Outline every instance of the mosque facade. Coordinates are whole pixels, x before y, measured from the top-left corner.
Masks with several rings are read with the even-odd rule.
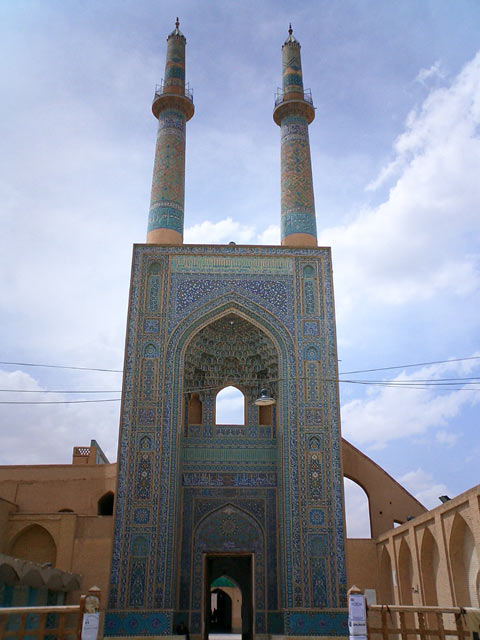
[[[158,125],[147,243],[134,245],[128,317],[117,465],[109,464],[97,443],[74,449],[72,465],[0,467],[0,606],[73,601],[94,583],[102,587],[105,637],[114,638],[173,636],[182,624],[198,640],[219,627],[212,615],[212,602],[232,602],[231,622],[244,639],[292,636],[347,636],[345,590],[353,584],[374,593],[380,603],[478,606],[480,527],[480,486],[429,512],[381,468],[341,437],[331,249],[317,246],[308,128],[315,114],[310,94],[303,87],[300,47],[290,28],[282,49],[282,90],[277,96],[273,117],[281,132],[281,246],[183,245],[186,126],[194,114],[193,97],[185,82],[185,39],[177,24],[168,38],[164,81],[156,90],[152,110]],[[371,539],[345,539],[343,484],[344,476],[362,485],[369,498]],[[242,394],[244,419],[242,424],[224,424],[217,416],[217,396],[225,387],[234,387]]]
[[[168,634],[182,621],[194,634],[209,633],[210,583],[226,575],[235,581],[242,593],[242,631],[245,637],[276,633],[298,636],[304,627],[319,627],[319,619],[330,628],[344,621],[344,614],[335,610],[345,605],[346,580],[335,321],[330,249],[317,247],[308,126],[315,116],[311,98],[303,89],[300,46],[290,30],[282,50],[283,90],[274,109],[274,119],[281,129],[282,246],[183,245],[186,122],[193,116],[193,103],[185,83],[185,38],[177,26],[168,38],[165,79],[155,96],[152,113],[159,119],[147,244],[134,246],[118,461],[119,469],[107,633],[114,635],[127,624]],[[245,419],[242,425],[219,424],[216,419],[216,394],[229,385],[243,393]]]

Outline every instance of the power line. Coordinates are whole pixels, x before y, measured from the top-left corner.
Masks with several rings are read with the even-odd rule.
[[[410,388],[444,387],[461,390],[470,386],[468,385],[480,385],[480,377],[459,377],[457,378],[421,379],[399,380],[356,380],[328,378],[319,378],[319,382],[335,382],[351,384],[359,384],[377,386],[385,386]],[[109,393],[121,393],[121,390],[37,390],[15,389],[0,389],[0,393],[30,393],[45,394],[49,393],[66,394],[86,394]],[[203,391],[214,390],[229,381],[219,380],[215,386],[201,387],[186,390],[186,394],[196,391]],[[242,383],[253,382],[260,384],[270,384],[281,381],[277,379],[272,380],[266,379],[250,379],[241,381]],[[307,379],[303,377],[300,379]]]
[[[108,393],[121,393],[121,390],[37,390],[15,389],[0,389],[0,392],[21,393],[52,393],[75,394],[85,394]]]
[[[420,366],[425,366],[429,365],[463,361],[474,360],[480,359],[480,356],[471,356],[473,357],[455,358],[445,360],[401,365],[385,367],[368,369],[352,371],[342,372],[338,375],[347,375],[367,372],[371,372],[387,370],[408,368]]]
[[[399,389],[417,389],[424,390],[430,389],[434,386],[437,391],[473,391],[477,392],[480,390],[478,387],[474,388],[466,386],[470,383],[466,383],[464,386],[454,385],[454,383],[448,386],[427,385],[423,384],[407,383],[401,385],[390,382],[383,382],[355,381],[342,381],[354,384],[388,387]],[[476,384],[475,382],[470,384]]]
[[[454,358],[444,360],[407,364],[384,367],[342,372],[338,375],[347,375],[360,373],[409,368],[437,364],[474,360],[480,359],[480,356],[470,356],[472,357]],[[40,363],[10,362],[12,361],[0,361],[0,364],[7,365],[37,367],[52,368],[76,370],[122,373],[123,370],[110,369],[104,368],[83,367],[77,366],[56,365]]]
[[[122,373],[124,370],[118,370],[102,368],[94,368],[75,366],[69,366],[57,365],[34,363],[14,362],[4,361],[0,361],[0,364],[8,365],[23,366],[36,367],[53,368],[60,369],[81,370],[90,371],[109,372]]]
[[[114,402],[120,401],[122,398],[115,398],[113,399],[84,400],[62,401],[0,401],[0,404],[17,405],[28,405],[51,404],[64,404],[87,403]]]

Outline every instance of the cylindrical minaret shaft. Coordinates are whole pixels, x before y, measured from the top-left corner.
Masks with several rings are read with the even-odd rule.
[[[185,90],[185,50],[186,40],[179,28],[179,22],[177,17],[175,29],[167,38],[167,56],[163,83],[156,90],[152,108],[153,113],[158,119],[158,128],[147,236],[147,243],[160,244],[183,244],[184,212],[186,124],[193,115],[194,109],[191,93]]]
[[[308,125],[313,121],[315,113],[311,98],[304,93],[299,42],[294,38],[290,24],[289,35],[282,47],[283,89],[277,98],[273,116],[274,120],[281,128],[281,244],[289,246],[317,246],[316,224]]]

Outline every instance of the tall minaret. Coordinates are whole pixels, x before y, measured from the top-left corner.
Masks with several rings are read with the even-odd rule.
[[[158,244],[183,244],[184,212],[185,162],[186,122],[194,115],[194,107],[191,93],[185,88],[185,50],[186,40],[179,28],[179,21],[177,17],[174,29],[167,39],[167,54],[163,84],[156,90],[152,108],[153,113],[158,119],[158,128],[147,236],[147,243]]]
[[[317,246],[316,224],[308,127],[315,117],[315,113],[311,98],[304,93],[299,42],[295,38],[290,24],[287,38],[282,47],[283,89],[277,99],[273,115],[274,120],[281,129],[281,245],[304,247]]]

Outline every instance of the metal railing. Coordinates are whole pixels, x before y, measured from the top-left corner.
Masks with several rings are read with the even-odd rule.
[[[279,105],[280,103],[284,101],[284,93],[283,89],[279,88],[278,87],[275,96],[275,107]],[[303,90],[303,99],[307,102],[313,106],[313,100],[311,92],[311,89],[305,89],[307,90]],[[298,92],[301,93],[301,91]]]
[[[165,93],[169,93],[167,89],[165,92],[165,81],[162,79],[160,84],[157,84],[155,88],[154,100],[159,97]],[[189,101],[193,103],[193,91],[190,87],[188,82],[185,85],[184,95]]]

